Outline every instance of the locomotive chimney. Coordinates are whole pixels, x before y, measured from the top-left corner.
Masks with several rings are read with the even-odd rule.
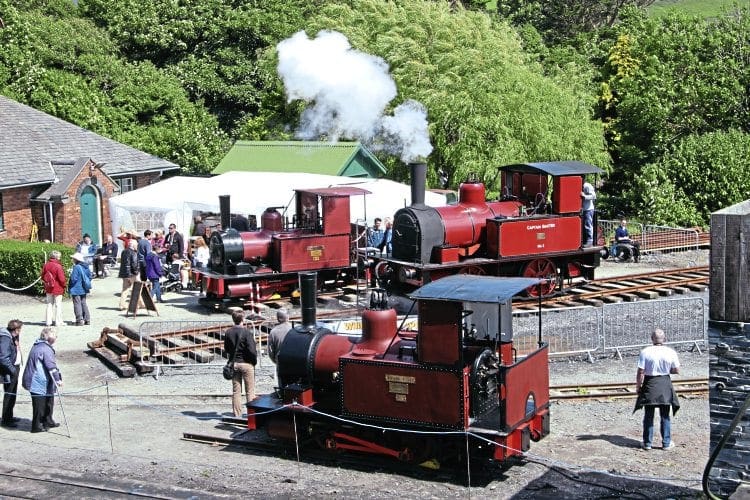
[[[230,226],[230,195],[219,195],[220,209],[221,226],[222,230],[227,230]]]
[[[411,194],[412,206],[424,206],[426,186],[426,175],[427,167],[426,163],[409,163],[410,170],[411,182]]]
[[[317,273],[313,272],[299,273],[300,280],[301,302],[302,324],[302,329],[306,331],[311,331],[315,330],[317,324],[316,317],[316,303],[317,281]]]

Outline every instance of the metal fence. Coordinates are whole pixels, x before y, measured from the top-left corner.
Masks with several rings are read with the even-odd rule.
[[[700,240],[698,229],[688,229],[675,227],[635,223],[628,223],[630,237],[639,242],[641,255],[655,252],[681,250],[694,250],[699,248]],[[621,221],[598,219],[598,228],[606,246],[611,247],[614,240],[614,234]]]
[[[700,351],[700,345],[707,346],[707,332],[704,300],[700,298],[680,298],[674,299],[640,301],[627,303],[606,304],[600,307],[588,306],[554,311],[542,310],[542,324],[543,340],[550,345],[550,355],[557,356],[584,355],[591,361],[596,353],[611,353],[621,358],[623,351],[639,349],[651,344],[650,335],[656,327],[665,331],[669,345],[689,344]],[[519,356],[528,353],[536,347],[538,338],[539,313],[514,312],[514,341]]]

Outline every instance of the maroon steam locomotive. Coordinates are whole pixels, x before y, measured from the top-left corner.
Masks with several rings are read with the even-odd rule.
[[[220,300],[250,300],[258,302],[270,299],[277,294],[290,294],[298,287],[298,271],[319,271],[321,283],[350,284],[357,279],[355,241],[350,222],[350,200],[352,196],[367,195],[369,191],[349,185],[317,189],[295,190],[295,215],[289,220],[282,216],[277,207],[268,207],[261,217],[261,228],[255,231],[240,232],[230,228],[229,196],[220,197],[220,204],[223,230],[211,233],[209,244],[210,257],[207,268],[193,271],[205,294],[204,303],[211,304]]]
[[[332,451],[350,451],[390,457],[412,463],[448,464],[467,457],[501,461],[529,450],[530,441],[538,441],[550,431],[548,349],[540,334],[537,346],[520,358],[514,348],[511,297],[542,280],[530,278],[505,278],[454,275],[428,284],[412,293],[418,313],[418,331],[401,331],[395,311],[387,306],[385,291],[374,291],[369,308],[362,313],[362,337],[355,340],[317,326],[315,316],[315,273],[302,273],[301,277],[302,299],[302,323],[289,331],[281,344],[277,360],[279,391],[259,396],[248,404],[248,428],[303,447],[310,444]]]
[[[583,247],[582,189],[584,176],[603,172],[599,168],[582,162],[565,161],[508,165],[500,168],[502,197],[499,201],[485,201],[485,186],[481,182],[470,180],[460,185],[458,204],[432,208],[424,204],[425,164],[412,164],[412,205],[396,211],[392,231],[392,256],[385,258],[376,257],[372,261],[375,276],[384,288],[407,291],[445,276],[455,274],[538,277],[546,279],[543,287],[529,289],[531,295],[552,293],[556,288],[562,290],[564,280],[580,277],[592,280],[602,254],[599,246]]]
[[[601,174],[599,167],[575,161],[508,165],[501,168],[501,200],[485,201],[485,184],[472,179],[460,185],[458,203],[435,208],[424,205],[426,164],[412,164],[412,205],[396,211],[392,232],[392,255],[385,257],[358,247],[359,231],[350,224],[350,196],[368,194],[366,190],[347,186],[295,190],[295,213],[290,222],[273,206],[261,215],[261,229],[242,233],[231,229],[212,233],[210,240],[210,260],[208,268],[194,272],[205,294],[204,302],[223,300],[267,300],[276,295],[292,293],[296,288],[298,271],[319,271],[321,283],[349,284],[355,281],[360,270],[366,269],[375,282],[390,292],[407,293],[434,280],[455,274],[545,278],[542,288],[532,287],[528,293],[547,295],[563,287],[564,280],[580,277],[593,280],[594,270],[599,264],[602,250],[599,246],[583,248],[582,188],[584,176]],[[222,227],[229,228],[229,208],[222,203]]]

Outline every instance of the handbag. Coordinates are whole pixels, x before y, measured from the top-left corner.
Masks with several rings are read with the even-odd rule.
[[[223,377],[227,380],[232,380],[234,375],[235,370],[234,367],[234,362],[232,361],[228,361],[226,365],[223,367],[222,372]]]

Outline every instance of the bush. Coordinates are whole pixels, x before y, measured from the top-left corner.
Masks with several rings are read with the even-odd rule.
[[[52,250],[57,250],[61,252],[61,261],[67,278],[73,265],[71,255],[75,252],[72,248],[59,244],[17,241],[13,240],[0,240],[0,287],[5,290],[32,295],[43,296],[44,292],[43,284],[40,278],[42,268]]]

